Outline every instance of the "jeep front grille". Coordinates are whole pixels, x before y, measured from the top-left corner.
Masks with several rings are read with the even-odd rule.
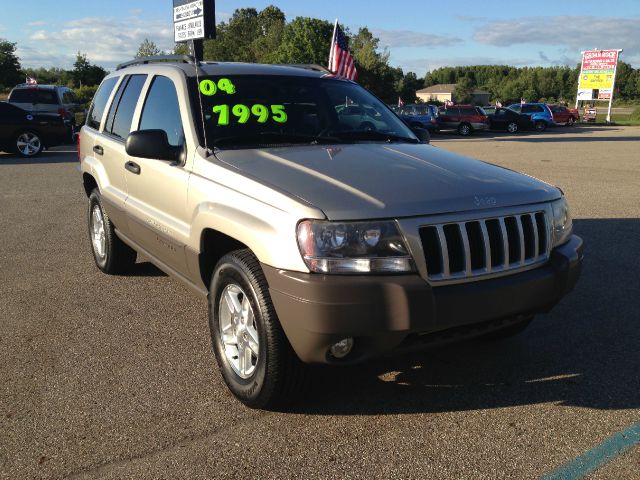
[[[464,280],[489,275],[520,270],[548,260],[550,242],[548,224],[543,210],[535,212],[458,222],[448,222],[424,226],[419,230],[426,261],[428,279],[434,281]]]

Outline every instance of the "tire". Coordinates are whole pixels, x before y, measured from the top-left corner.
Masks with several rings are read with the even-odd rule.
[[[519,334],[526,330],[533,320],[535,316],[531,316],[515,324],[509,326],[505,328],[492,332],[482,336],[481,339],[487,341],[498,341],[510,338]]]
[[[473,131],[471,126],[467,123],[464,123],[460,124],[457,130],[458,130],[458,134],[462,136],[467,136],[471,135],[472,131]]]
[[[507,130],[508,132],[513,134],[517,133],[519,128],[517,123],[515,122],[511,122],[507,124]]]
[[[98,189],[94,189],[90,195],[89,199],[88,218],[89,239],[95,262],[99,270],[108,274],[119,274],[130,270],[135,263],[137,254],[136,251],[131,248],[119,239],[115,233],[115,228],[104,209]]]
[[[565,126],[570,127],[574,125],[575,121],[574,117],[570,117]]]
[[[294,400],[302,385],[304,366],[291,347],[280,324],[270,297],[267,283],[257,258],[248,250],[236,250],[222,257],[216,266],[212,276],[209,298],[209,323],[213,350],[225,383],[234,396],[250,408],[270,409],[284,405]]]
[[[535,122],[534,127],[535,125],[535,130],[539,132],[542,132],[546,130],[547,126],[546,122],[541,120],[539,120]]]
[[[40,134],[32,130],[22,130],[15,136],[14,143],[14,151],[24,158],[33,158],[40,154],[44,148],[44,145]]]

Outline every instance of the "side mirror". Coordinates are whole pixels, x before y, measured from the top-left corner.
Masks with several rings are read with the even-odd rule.
[[[179,161],[183,148],[170,145],[168,139],[166,132],[162,130],[151,129],[149,130],[142,130],[131,132],[126,139],[125,149],[127,154],[134,157],[172,161]]]
[[[422,143],[429,144],[430,142],[430,136],[429,132],[425,129],[417,127],[413,127],[412,131],[421,142]]]

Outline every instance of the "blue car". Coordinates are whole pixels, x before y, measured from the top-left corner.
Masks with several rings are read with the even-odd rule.
[[[549,126],[555,126],[555,124],[552,113],[547,104],[543,103],[526,103],[522,104],[513,104],[507,108],[514,110],[519,113],[529,115],[536,131],[544,131]]]
[[[421,128],[426,129],[430,132],[437,131],[438,127],[437,121],[438,111],[437,106],[433,105],[423,105],[414,104],[403,106],[396,112],[407,125],[412,128]]]

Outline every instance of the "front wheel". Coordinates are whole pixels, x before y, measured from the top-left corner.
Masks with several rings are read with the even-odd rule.
[[[303,366],[290,345],[279,322],[269,294],[267,283],[257,258],[248,250],[237,250],[222,257],[216,267],[211,280],[209,300],[209,322],[213,349],[225,383],[236,398],[251,408],[272,408],[292,400],[302,382]]]
[[[109,274],[117,274],[125,272],[131,268],[135,263],[137,255],[135,251],[123,242],[115,233],[115,228],[109,217],[104,209],[99,192],[96,188],[91,194],[89,198],[88,221],[89,235],[93,254],[97,267],[103,272]]]
[[[535,130],[541,132],[545,131],[547,127],[547,123],[541,120],[540,120],[535,122]]]
[[[17,153],[23,157],[28,158],[34,157],[38,155],[42,152],[44,145],[38,133],[29,130],[18,132],[15,141],[15,149]]]
[[[515,122],[510,122],[507,126],[507,131],[512,134],[517,132],[518,130],[518,124]]]
[[[462,136],[468,136],[472,133],[472,129],[470,125],[467,123],[463,123],[459,125],[458,129],[458,133]]]
[[[570,127],[574,125],[575,121],[574,117],[570,117],[566,124],[566,126]]]

